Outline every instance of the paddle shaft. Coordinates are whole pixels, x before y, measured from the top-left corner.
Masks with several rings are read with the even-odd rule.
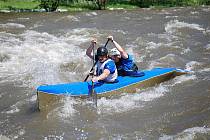
[[[95,61],[92,67],[89,72],[89,73],[93,71],[94,68],[98,61],[97,59],[97,61],[93,60]],[[85,79],[84,82],[86,82],[90,75],[91,74],[88,74]],[[104,47],[106,47],[109,41],[109,39],[108,39]],[[93,52],[93,56],[95,59],[95,54]],[[94,50],[95,45],[93,48]]]
[[[92,80],[91,91],[90,96],[92,97],[93,101],[94,102],[96,107],[97,107],[97,94],[94,89],[94,83]],[[93,48],[92,52],[93,50],[93,54],[95,54],[95,45],[96,45],[94,42],[93,46],[94,44]],[[95,55],[93,55],[93,60],[92,63],[93,61],[93,66],[95,65]],[[96,67],[93,67],[93,71],[92,79],[94,76],[94,72],[95,72],[94,68]]]
[[[92,54],[93,52],[93,58],[92,62],[93,64],[92,71],[94,72],[95,70],[94,71],[95,65],[95,54],[94,56],[95,52],[95,48],[96,44],[95,42],[93,45]],[[94,93],[94,83],[92,80],[91,92],[90,96],[92,97]],[[92,79],[94,77],[94,73],[92,75]],[[90,72],[91,72],[91,71],[90,70]]]

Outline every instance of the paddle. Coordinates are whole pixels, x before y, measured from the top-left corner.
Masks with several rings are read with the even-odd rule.
[[[94,83],[92,80],[91,91],[90,96],[93,97],[93,102],[94,102],[96,107],[97,107],[97,94],[94,90]],[[92,49],[93,53],[93,62],[92,60],[93,63],[93,67],[95,65],[95,49],[96,43],[94,43],[93,46],[93,51]],[[92,76],[93,79],[94,75],[95,70],[94,69],[95,67],[92,68],[93,73]],[[94,95],[95,96],[93,96],[93,95]]]
[[[96,62],[94,63],[93,64],[93,65],[89,72],[89,73],[86,77],[84,81],[85,82],[86,82],[90,75],[90,74],[93,70],[98,61],[93,60]],[[106,47],[109,41],[109,39],[108,39],[104,47]],[[95,58],[95,54],[93,53],[94,58]],[[94,50],[95,45],[93,48]]]

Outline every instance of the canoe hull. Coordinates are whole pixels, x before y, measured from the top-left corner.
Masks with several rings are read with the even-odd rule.
[[[98,97],[105,97],[110,96],[114,94],[127,93],[135,93],[137,89],[145,89],[145,88],[153,86],[160,83],[171,79],[175,77],[176,76],[182,75],[188,73],[185,71],[176,69],[172,69],[164,72],[160,73],[156,75],[153,75],[150,77],[140,79],[140,81],[132,83],[128,85],[117,88],[113,90],[109,90],[104,92],[98,91],[97,96]],[[58,101],[66,96],[70,96],[82,98],[86,98],[89,97],[88,94],[81,94],[75,95],[63,93],[59,94],[51,93],[39,90],[39,87],[37,91],[38,108],[41,110],[49,109],[49,108],[53,107],[56,103]],[[160,70],[158,69],[158,71],[162,71]],[[109,85],[107,86],[111,86],[113,85]],[[101,88],[103,87],[98,87]],[[156,69],[155,71],[157,71]]]

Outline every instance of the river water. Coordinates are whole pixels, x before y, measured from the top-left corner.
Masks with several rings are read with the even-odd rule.
[[[0,13],[0,140],[16,139],[71,140],[77,139],[102,140],[112,139],[116,140],[127,139],[136,139],[151,140],[155,139],[164,140],[176,140],[185,139],[189,140],[210,139],[210,19],[210,7],[201,7],[193,8],[190,7],[186,8],[173,8],[161,10],[146,9],[126,11],[122,10],[114,11],[101,11],[70,13]],[[97,109],[90,106],[88,101],[82,100],[78,100],[68,97],[61,101],[59,106],[47,112],[38,112],[36,102],[36,88],[42,84],[52,84],[72,82],[84,80],[91,67],[92,63],[84,53],[89,44],[92,37],[97,37],[99,46],[105,44],[107,35],[113,35],[115,40],[134,56],[136,62],[140,69],[151,69],[157,67],[175,67],[190,70],[190,74],[177,77],[171,80],[143,90],[139,90],[134,94],[123,93],[112,98],[104,98],[98,99],[98,105]],[[108,49],[113,47],[110,43]]]

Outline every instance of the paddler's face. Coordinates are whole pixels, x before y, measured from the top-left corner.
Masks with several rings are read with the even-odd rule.
[[[98,61],[102,63],[107,60],[107,56],[105,55],[103,56],[98,56]]]
[[[112,55],[111,58],[113,60],[116,62],[119,62],[120,58],[120,56],[118,55]]]

